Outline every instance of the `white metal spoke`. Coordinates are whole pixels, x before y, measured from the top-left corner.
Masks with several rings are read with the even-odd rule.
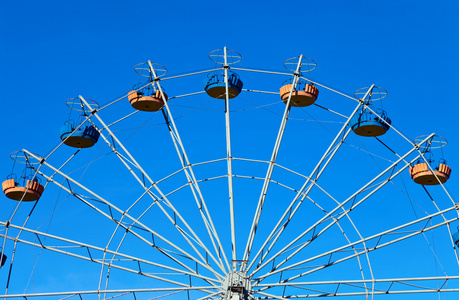
[[[364,243],[370,243],[373,245],[367,247],[364,251],[341,258],[327,264],[315,268],[309,271],[296,275],[284,280],[286,282],[302,277],[317,271],[337,264],[363,254],[380,249],[386,246],[392,245],[396,243],[423,233],[440,227],[455,221],[459,220],[459,216],[445,221],[439,222],[436,225],[426,226],[431,222],[433,218],[441,216],[446,213],[457,209],[457,205],[444,210],[407,223],[385,231],[332,250],[280,269],[276,269],[254,279],[259,281],[270,276],[305,264],[324,257],[328,257],[337,256],[338,253],[342,252],[348,248]],[[419,224],[425,224],[420,228],[407,231],[402,229]],[[393,236],[397,236],[385,242],[381,242],[382,238],[392,237]]]
[[[413,148],[395,162],[390,166],[384,170],[378,175],[355,193],[340,204],[314,224],[307,229],[291,242],[254,270],[253,273],[255,273],[260,269],[273,260],[307,234],[312,230],[313,230],[325,220],[335,213],[339,209],[352,200],[353,202],[349,211],[353,209],[359,205],[369,197],[383,186],[390,181],[389,179],[380,184],[371,192],[356,203],[354,204],[357,196],[364,191],[385,174],[393,169],[402,161],[409,155],[417,149]],[[397,173],[391,175],[390,178],[393,178],[397,175],[409,166],[406,163]],[[331,226],[331,224],[327,227],[322,232]],[[341,218],[345,215],[342,215],[338,218]],[[434,134],[432,134],[428,137],[430,137]],[[303,248],[307,245],[305,245],[301,248]]]
[[[127,150],[121,142],[107,126],[100,117],[97,113],[97,111],[93,111],[92,113],[98,120],[108,132],[111,136],[129,157],[131,161],[135,166],[150,183],[160,195],[161,197],[173,211],[184,224],[198,242],[201,247],[205,249],[206,253],[210,254],[210,253],[203,243],[202,243],[197,235],[171,203],[155,183],[134,158]],[[208,266],[205,268],[210,268],[206,260],[191,241],[177,224],[174,219],[174,218],[169,215],[158,201],[158,197],[151,193],[147,193],[154,200],[171,222],[178,230],[178,231],[185,239],[188,243],[198,255],[202,259],[200,260]],[[142,181],[128,165],[122,157],[118,155],[118,151],[113,147],[108,139],[102,134],[101,135],[106,142],[118,157],[128,169],[132,175],[136,178],[143,188],[146,188]],[[90,106],[82,96],[80,96],[81,101],[85,102],[85,105]]]
[[[218,280],[201,275],[195,272],[191,272],[175,268],[162,264],[157,263],[122,253],[117,250],[116,251],[91,245],[60,237],[50,234],[26,228],[12,224],[7,224],[4,222],[0,222],[0,225],[9,227],[32,234],[34,237],[38,238],[39,243],[32,242],[15,238],[0,234],[1,237],[12,240],[16,240],[20,242],[47,250],[54,251],[105,265],[114,266],[110,263],[105,263],[103,259],[97,259],[93,257],[102,253],[112,254],[115,256],[135,262],[153,266],[172,271],[178,274],[193,276],[209,282],[218,282]],[[79,255],[75,253],[69,252],[72,250],[77,250],[79,249],[87,249],[88,256]],[[50,239],[66,243],[66,245],[52,245],[48,240]],[[131,272],[142,275],[150,275],[142,273],[137,270],[129,270]]]
[[[88,250],[88,256],[81,255],[73,253],[69,251],[61,250],[59,246],[46,246],[40,243],[36,243],[32,242],[22,239],[16,239],[17,242],[54,252],[87,261],[97,263],[102,265],[111,267],[128,272],[141,275],[142,276],[158,280],[179,286],[187,286],[189,285],[176,281],[175,281],[162,277],[152,274],[142,272],[141,269],[133,269],[125,267],[111,263],[107,263],[102,259],[93,258],[91,254]],[[210,282],[210,280],[206,279],[201,276],[197,276],[194,274],[189,274],[189,276],[195,276],[206,281]],[[130,258],[131,261],[145,263],[145,261],[137,260],[139,259]],[[14,240],[14,238],[1,235],[0,236],[10,240]],[[123,257],[130,257],[117,252],[116,255]],[[83,246],[88,249],[89,249],[89,246]],[[183,274],[185,272],[180,272]],[[106,252],[109,250],[105,250]]]
[[[134,222],[136,224],[168,244],[178,251],[184,255],[210,271],[218,277],[222,276],[215,272],[211,267],[189,254],[180,247],[171,242],[167,239],[144,224],[120,209],[105,199],[101,197],[89,189],[55,168],[44,160],[42,158],[41,163],[45,165],[52,170],[65,178],[77,186],[81,188],[106,205],[111,209],[112,209]],[[83,198],[64,186],[61,185],[57,182],[43,173],[39,173],[45,177],[61,188],[65,190],[82,201],[86,204],[94,209],[107,218],[117,223],[118,223],[112,216],[106,213],[99,209]],[[142,237],[138,234],[131,230],[134,235],[142,240],[146,243],[152,246],[156,246],[151,242]],[[26,150],[22,150],[39,161],[41,160],[33,154]],[[186,267],[183,263],[179,263],[191,271],[193,270],[188,267]],[[179,262],[175,258],[174,261]]]
[[[228,73],[229,66],[227,60],[227,50],[224,46],[224,71],[225,93],[225,116],[226,138],[226,143],[228,178],[228,192],[230,212],[231,234],[232,261],[237,261],[236,242],[235,218],[234,213],[234,204],[233,181],[232,155],[231,144],[231,136],[230,115],[229,96]]]
[[[281,217],[269,236],[264,243],[258,252],[251,264],[252,266],[255,262],[255,258],[264,253],[261,257],[259,264],[258,262],[258,267],[268,255],[272,248],[296,213],[300,206],[303,202],[305,198],[308,198],[308,195],[312,188],[316,185],[319,178],[322,173],[346,138],[350,131],[349,129],[338,144],[333,149],[332,147],[336,141],[336,140],[332,143],[327,151],[321,160],[298,192],[294,199]],[[270,241],[272,242],[266,251],[265,248]],[[326,162],[324,164],[324,159],[328,157]],[[296,204],[295,208],[292,207]],[[334,150],[331,152],[329,151]],[[282,220],[287,219],[284,221]]]
[[[300,75],[301,67],[303,56],[301,55],[298,62],[293,78],[293,82],[290,90],[287,102],[285,107],[280,126],[271,157],[259,199],[258,204],[256,209],[248,239],[243,258],[245,260],[249,260],[250,254],[255,237],[256,232],[261,215],[268,188],[281,143],[289,114],[291,107],[292,94],[297,87],[298,80]]]
[[[146,239],[132,229],[132,225],[128,227],[112,217],[111,213],[111,208],[113,208],[119,212],[121,211],[107,201],[103,199],[97,195],[88,190],[88,192],[94,196],[109,207],[110,211],[110,215],[104,212],[100,209],[95,206],[80,195],[76,194],[72,191],[54,180],[48,177],[43,173],[39,173],[43,176],[55,184],[62,189],[66,191],[107,218],[111,220],[144,242],[153,247],[172,260],[188,270],[193,271],[192,269],[177,259],[163,251],[153,242],[151,242]],[[153,231],[142,223],[135,219],[125,212],[122,214],[133,221],[133,225],[137,225],[141,228],[151,233],[152,235],[157,237],[164,241],[175,249],[182,253],[186,257],[205,267],[201,262],[192,256],[181,250],[181,248],[174,244],[170,242],[166,239],[157,233]],[[221,276],[219,274],[214,272],[217,277]],[[80,185],[78,186],[84,189],[86,188]],[[72,181],[69,177],[68,179]]]
[[[205,249],[206,253],[210,253],[190,227],[181,216],[181,215],[167,199],[167,196],[163,194],[157,185],[157,183],[152,182],[149,178],[140,167],[136,162],[130,162],[141,171],[143,176],[147,177],[150,181],[151,185],[150,188],[147,188],[142,181],[129,166],[126,162],[126,159],[123,157],[103,134],[100,134],[113,151],[128,169],[146,191],[149,191],[153,186],[161,195],[161,199],[165,200],[167,204],[173,211],[191,232],[194,237],[199,243],[200,246]],[[159,197],[158,197],[150,192],[147,193],[154,201],[152,205],[158,205],[163,212],[168,218],[171,222],[178,230],[181,234],[193,248],[198,255],[199,255],[203,262],[205,262],[204,258],[194,246],[193,244],[171,216],[167,213],[163,207],[160,202],[158,202]],[[109,131],[112,136],[113,136],[113,132]],[[131,157],[129,153],[127,154]],[[124,147],[121,148],[125,149]]]
[[[204,223],[208,232],[210,238],[214,247],[214,249],[218,256],[219,260],[217,261],[213,254],[209,251],[205,247],[201,241],[200,243],[201,245],[220,268],[224,272],[226,272],[223,263],[221,256],[218,254],[222,253],[225,259],[228,268],[229,270],[229,264],[227,260],[216,231],[209,213],[208,214],[207,206],[200,190],[196,179],[193,173],[190,165],[188,161],[185,163],[182,159],[183,156],[187,161],[187,157],[185,153],[183,147],[181,152],[178,147],[177,142],[182,143],[175,139],[179,136],[172,131],[172,128],[169,127],[172,139],[182,165],[185,174],[188,181],[192,184],[186,184],[190,186],[193,196],[195,200]],[[215,243],[215,239],[217,239],[218,247]],[[204,210],[206,213],[204,216]]]
[[[12,223],[11,222],[16,213],[19,206],[22,202],[22,198],[17,205],[14,212],[13,213],[5,225],[5,233],[4,235],[5,237],[2,245],[2,249],[0,252],[3,258],[6,242],[6,237],[8,236],[9,230],[9,226],[6,226],[6,224]],[[60,166],[58,170],[60,170],[72,160],[76,155],[76,154],[80,151],[78,150],[71,156]],[[27,217],[23,223],[22,227],[25,228],[25,227],[29,221],[33,211],[35,209],[36,205],[36,203],[32,208],[30,212]],[[12,255],[10,267],[10,273],[11,275],[12,264],[14,260],[16,247],[17,246],[17,242],[15,242],[14,245],[13,255]],[[42,166],[41,164],[35,171],[35,176],[40,173],[40,169]],[[16,238],[17,240],[21,236],[22,230],[20,230],[17,235]],[[8,293],[9,279],[8,280],[7,285],[5,293]],[[47,186],[49,182],[45,183],[45,187]],[[56,173],[56,172],[51,176],[52,178]],[[25,194],[25,192],[23,196],[24,198]],[[26,191],[28,190],[27,188]]]
[[[459,280],[459,276],[445,276],[443,277],[429,277],[407,278],[382,279],[362,280],[323,281],[311,282],[279,283],[262,284],[258,287],[287,287],[293,289],[300,289],[304,291],[299,295],[290,295],[284,292],[284,296],[276,296],[263,292],[258,292],[258,294],[268,296],[256,299],[279,299],[304,298],[329,297],[352,296],[367,295],[366,288],[361,284],[372,284],[376,286],[375,290],[370,295],[397,294],[416,294],[429,293],[452,292],[459,291],[459,288],[447,288],[447,283],[451,282],[455,283]],[[353,292],[341,292],[344,286],[345,290],[353,289]],[[326,289],[322,292],[317,292],[317,288]],[[442,283],[440,287],[437,287],[438,281]]]
[[[215,252],[218,256],[219,260],[218,262],[209,250],[205,250],[217,264],[224,273],[226,273],[220,253],[222,253],[229,272],[230,266],[214,225],[208,210],[207,205],[198,184],[183,144],[173,117],[168,104],[167,101],[164,101],[164,107],[166,111],[164,115],[171,137],[188,181],[191,182],[190,188],[194,197],[202,218],[214,247]],[[163,99],[166,99],[164,92],[158,81],[157,86],[161,94]],[[148,61],[150,69],[156,79],[156,73],[150,61]],[[218,246],[214,243],[216,238]]]
[[[369,193],[356,203],[352,204],[350,208],[345,210],[345,212],[337,217],[332,217],[332,215],[336,210],[330,212],[324,217],[319,221],[314,224],[312,228],[313,232],[312,236],[309,240],[304,243],[299,247],[291,254],[281,262],[273,269],[275,270],[285,263],[294,256],[302,250],[317,238],[330,228],[342,218],[346,216],[349,212],[353,210],[367,199],[373,194],[398,175],[401,171],[405,169],[408,165],[406,165],[403,169],[393,175],[385,181],[381,183],[372,189],[370,193]],[[277,253],[270,258],[263,264],[254,271],[254,274],[258,270],[262,268],[268,263],[274,260],[292,247],[304,236],[312,230],[307,229],[294,240]],[[319,225],[320,225],[327,221],[328,217],[332,219],[332,221],[317,233],[315,233]],[[337,206],[339,209],[343,209],[344,204],[352,199],[355,201],[357,194],[356,194]]]
[[[293,217],[303,201],[307,196],[314,184],[318,179],[340,147],[351,130],[349,129],[337,145],[335,145],[345,130],[351,119],[361,106],[360,102],[351,115],[345,123],[319,161],[316,166],[307,179],[298,193],[280,218],[278,222],[257,253],[248,268],[250,269],[262,252],[265,251],[264,255],[262,256],[259,264],[261,264],[266,256],[267,256],[277,240],[285,229],[289,222]],[[271,245],[266,251],[265,248],[272,239]],[[296,203],[296,207],[292,210],[292,209]],[[288,219],[283,222],[286,217]],[[281,224],[285,224],[285,226],[281,226]],[[277,231],[276,238],[274,236]],[[327,159],[327,162],[323,162]],[[365,96],[367,96],[370,91]]]
[[[180,291],[197,291],[209,293],[211,292],[206,291],[214,287],[211,286],[199,286],[195,287],[188,287],[166,288],[160,288],[138,289],[127,289],[105,290],[79,291],[41,293],[30,293],[18,294],[4,295],[0,295],[0,298],[16,298],[39,297],[66,296],[78,296],[96,294],[104,293],[111,294],[119,294],[121,295],[126,294],[145,293],[171,292]],[[220,294],[218,293],[211,293],[210,296]]]

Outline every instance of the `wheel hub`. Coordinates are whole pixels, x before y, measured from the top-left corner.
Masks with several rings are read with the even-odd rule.
[[[222,299],[227,300],[248,300],[251,289],[252,288],[250,280],[248,277],[246,272],[238,271],[235,271],[228,273],[224,279],[221,289],[223,293]]]

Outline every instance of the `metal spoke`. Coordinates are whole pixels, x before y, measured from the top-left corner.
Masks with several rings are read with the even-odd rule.
[[[377,250],[423,233],[440,227],[455,221],[459,220],[459,216],[427,227],[427,225],[433,218],[441,216],[446,213],[457,209],[457,205],[444,210],[418,219],[396,227],[362,239],[341,247],[323,253],[283,268],[274,270],[254,279],[260,282],[260,280],[281,272],[294,268],[324,257],[330,257],[335,254],[342,252],[348,248],[359,244],[372,242],[373,246],[369,247],[366,247],[366,250],[336,260],[331,263],[317,267],[309,271],[296,275],[284,280],[285,283],[325,268],[329,267],[363,254]],[[408,231],[403,231],[401,230],[417,224],[426,224],[419,229],[416,229]],[[395,236],[397,233],[400,237],[395,238],[381,244],[381,238]]]
[[[458,282],[459,276],[444,276],[442,277],[428,277],[406,278],[383,279],[330,281],[305,282],[285,283],[277,283],[263,284],[258,286],[263,288],[270,287],[281,287],[293,289],[300,289],[307,292],[301,294],[277,296],[258,291],[253,293],[267,296],[256,299],[277,299],[306,298],[329,297],[337,297],[367,295],[365,288],[362,284],[372,284],[376,286],[375,291],[370,295],[397,294],[419,294],[428,293],[455,292],[459,291],[459,288],[446,288],[446,282]],[[317,292],[317,286],[326,290],[322,292]],[[436,285],[439,281],[443,282],[439,289]],[[341,292],[342,288],[348,290],[348,292]],[[354,289],[350,293],[349,289]]]
[[[121,142],[107,126],[95,110],[90,113],[95,116],[98,120],[108,132],[110,135],[130,158],[131,162],[142,174],[150,183],[160,195],[161,197],[173,211],[184,224],[198,242],[201,247],[205,249],[206,253],[210,253],[203,243],[202,243],[197,235],[171,203],[155,183],[134,158],[127,150]],[[182,229],[179,228],[173,217],[172,217],[167,213],[158,200],[158,197],[151,193],[147,193],[161,209],[171,222],[178,230],[178,231],[185,239],[188,243],[198,255],[201,259],[201,261],[207,265],[206,268],[211,268],[208,264],[206,260],[191,241],[185,234]],[[102,133],[101,135],[106,142],[114,152],[140,184],[144,188],[146,188],[143,182],[128,165],[115,148],[105,136]],[[89,107],[89,105],[83,97],[79,96],[82,102]]]
[[[246,246],[245,251],[243,258],[245,260],[249,260],[250,254],[255,237],[256,232],[260,218],[270,181],[281,143],[284,133],[291,106],[291,102],[293,93],[297,86],[298,81],[300,74],[303,55],[301,55],[298,62],[295,72],[293,76],[293,82],[291,86],[288,98],[278,133],[272,153],[268,168],[258,202],[253,221]]]
[[[44,160],[25,150],[22,150],[39,161],[44,165],[65,178],[74,184],[87,192],[111,209],[125,216],[136,224],[160,239],[190,259],[212,272],[216,277],[221,277],[221,275],[215,272],[211,267],[189,254],[180,247],[171,242],[167,239],[144,224],[120,209],[105,199],[101,197],[92,191],[64,173],[58,170]],[[60,184],[45,174],[40,172],[41,175],[55,184],[80,200],[107,218],[117,223],[119,222],[112,217],[112,216],[104,212],[83,198],[66,187]],[[130,232],[150,246],[155,246],[154,244],[136,233],[131,228]],[[175,259],[173,260],[192,272],[192,269]]]
[[[12,295],[0,295],[0,298],[16,298],[39,297],[64,296],[76,296],[96,294],[104,293],[111,294],[133,294],[137,293],[160,292],[188,291],[197,291],[209,293],[211,294],[209,296],[220,294],[212,292],[206,290],[213,288],[210,286],[199,286],[197,287],[185,287],[163,288],[135,289],[127,289],[105,290],[79,291],[62,292],[38,293],[10,294]]]
[[[311,190],[314,184],[318,179],[340,147],[351,130],[349,129],[336,146],[335,144],[344,132],[351,119],[357,112],[362,104],[361,101],[356,107],[351,115],[345,123],[319,161],[316,166],[307,179],[298,193],[287,208],[270,234],[257,253],[248,267],[249,270],[263,251],[265,251],[263,256],[262,256],[259,264],[261,264],[266,256],[267,256],[277,240],[285,229],[289,222],[293,217],[303,201]],[[266,251],[265,248],[272,239],[271,245]],[[373,86],[368,90],[366,98]],[[292,210],[292,209],[296,202],[296,207]],[[288,219],[284,222],[281,222],[286,218]],[[275,238],[274,235],[278,232]],[[324,164],[325,158],[327,160]],[[303,195],[301,199],[299,197]],[[285,224],[282,227],[281,224]]]
[[[289,248],[304,236],[313,230],[325,220],[334,214],[337,210],[342,208],[346,204],[352,200],[353,202],[351,208],[347,211],[351,211],[359,205],[374,193],[390,181],[390,179],[395,177],[408,167],[408,164],[406,164],[398,171],[390,176],[390,178],[380,184],[376,187],[368,194],[356,203],[354,204],[357,196],[364,191],[385,174],[393,169],[402,161],[409,155],[418,148],[414,147],[390,166],[384,170],[378,175],[373,179],[331,211],[307,229],[291,242],[284,247],[270,258],[256,268],[255,269],[252,274],[254,274],[268,263],[272,261],[287,249]],[[335,222],[333,222],[321,231],[323,232],[331,226]],[[338,220],[345,216],[341,215]],[[301,247],[302,250],[307,244]],[[284,261],[280,265],[286,262]],[[430,138],[433,134],[428,137]],[[417,158],[413,160],[414,162]]]
[[[2,234],[0,236],[1,237],[11,240],[15,240],[22,243],[43,249],[67,255],[81,259],[124,270],[133,273],[171,283],[181,286],[188,286],[185,284],[169,280],[165,278],[161,278],[152,274],[140,272],[136,269],[131,269],[110,263],[106,263],[103,259],[97,259],[93,257],[98,253],[107,253],[134,262],[145,264],[172,271],[179,274],[192,276],[206,281],[209,283],[218,283],[218,280],[201,275],[195,272],[191,272],[175,268],[136,257],[119,252],[68,239],[26,228],[12,224],[8,224],[11,228],[18,229],[25,232],[33,234],[34,237],[38,237],[39,243],[31,242],[24,239],[13,238]],[[67,246],[61,245],[44,244],[46,238],[52,239],[58,241],[67,243]],[[87,249],[88,256],[70,252],[73,248],[74,250],[83,249]],[[0,222],[0,225],[7,225],[4,222]]]
[[[137,180],[148,193],[148,194],[154,201],[152,205],[143,213],[145,213],[154,205],[158,205],[164,213],[187,241],[199,255],[203,262],[207,263],[204,258],[194,246],[188,238],[183,230],[179,227],[175,221],[175,219],[168,214],[163,207],[160,202],[157,202],[160,198],[152,194],[149,190],[154,187],[161,195],[161,199],[164,199],[169,207],[173,210],[174,214],[178,216],[180,220],[182,220],[187,228],[191,231],[193,236],[198,242],[201,247],[205,249],[206,253],[211,254],[191,228],[185,221],[180,214],[174,207],[167,199],[167,195],[164,194],[159,190],[158,183],[159,182],[153,183],[148,189],[144,184],[140,178],[136,175],[126,162],[127,161],[116,149],[102,133],[101,135],[110,147],[134,176]],[[137,165],[130,161],[130,163],[137,167]],[[141,168],[142,175],[146,176]],[[183,169],[179,171],[183,171]]]
[[[227,61],[227,49],[228,48],[224,47],[224,71],[225,93],[225,116],[226,138],[227,157],[228,183],[229,202],[230,212],[231,234],[232,256],[232,261],[237,261],[236,242],[235,218],[234,213],[234,204],[233,181],[232,157],[231,142],[231,134],[230,117],[229,96],[228,73],[229,65]]]
[[[215,253],[218,255],[219,261],[217,261],[210,251],[206,250],[214,261],[224,273],[226,273],[221,256],[218,254],[222,253],[228,269],[226,270],[230,271],[230,266],[216,230],[200,188],[198,184],[183,144],[167,101],[164,101],[164,107],[166,111],[164,117],[180,161],[187,178],[187,182],[191,182],[190,188],[194,197],[202,218],[214,247]],[[166,99],[161,86],[158,81],[156,85],[161,94],[162,99]],[[149,62],[150,70],[156,79],[156,74],[150,60]],[[218,249],[215,240],[216,239],[218,245]]]

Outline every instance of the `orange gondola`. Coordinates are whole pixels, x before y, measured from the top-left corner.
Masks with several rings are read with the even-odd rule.
[[[13,200],[20,201],[35,201],[39,200],[44,190],[44,186],[40,183],[41,179],[39,178],[31,160],[33,160],[25,153],[20,151],[11,153],[11,157],[15,162],[13,166],[13,170],[11,174],[7,176],[7,180],[3,181],[2,185],[2,189],[6,197]],[[23,169],[22,173],[18,178],[14,171],[15,166],[16,162],[21,163],[25,164],[25,168]]]
[[[410,168],[409,171],[410,175],[414,182],[423,185],[437,185],[446,183],[449,178],[450,178],[452,170],[450,166],[448,166],[446,160],[442,157],[437,160],[434,157],[434,151],[436,152],[447,144],[446,139],[435,134],[431,139],[420,145],[420,149],[423,157],[418,159]],[[415,139],[415,142],[418,142],[424,138],[422,136]]]
[[[159,83],[157,83],[158,78],[164,75],[168,72],[163,66],[149,62],[139,64],[134,67],[135,72],[139,74],[139,78],[138,83],[134,85],[132,89],[128,94],[128,100],[133,108],[140,111],[151,112],[160,111],[163,107],[168,98],[164,91],[163,87],[159,88]]]
[[[149,89],[145,88],[138,91],[134,90],[130,91],[128,95],[129,102],[134,109],[141,111],[146,111],[148,112],[161,110],[164,105],[164,103],[168,98],[166,94],[164,94],[165,101],[158,89],[155,93],[150,93]]]
[[[420,161],[416,164],[410,168],[409,172],[412,179],[417,183],[423,185],[436,185],[445,183],[450,177],[452,170],[447,164],[444,160],[432,168],[432,165],[429,169],[429,165],[425,162]]]
[[[39,199],[44,191],[44,187],[38,182],[37,178],[30,180],[26,180],[26,184],[22,186],[12,178],[7,180],[2,183],[2,188],[5,196],[13,200],[21,201],[35,201]]]
[[[292,90],[292,83],[288,83],[282,86],[279,91],[282,101],[287,105],[290,94],[291,90],[292,91],[291,98],[291,106],[300,107],[305,107],[314,104],[318,97],[319,91],[315,85],[311,83],[307,83],[303,80],[299,80],[297,86]]]

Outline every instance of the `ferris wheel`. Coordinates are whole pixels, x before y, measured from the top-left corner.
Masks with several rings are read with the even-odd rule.
[[[382,105],[389,97],[385,89],[372,84],[349,94],[312,78],[317,62],[302,55],[286,60],[282,71],[243,67],[240,53],[224,48],[209,53],[213,68],[168,76],[167,68],[151,60],[134,66],[138,80],[123,90],[123,97],[104,102],[82,95],[66,100],[69,114],[56,136],[59,143],[45,155],[24,149],[11,153],[13,169],[2,184],[4,209],[1,222],[0,279],[5,288],[1,298],[92,299],[297,299],[323,297],[354,299],[453,299],[459,289],[458,231],[459,207],[446,188],[452,170],[445,158],[447,140],[433,132],[410,139]]]

